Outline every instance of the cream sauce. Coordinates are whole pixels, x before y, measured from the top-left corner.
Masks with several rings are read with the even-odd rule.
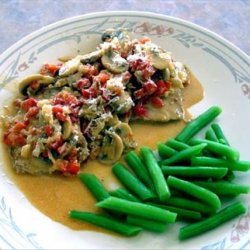
[[[71,219],[67,216],[70,210],[80,210],[92,212],[98,212],[98,208],[95,207],[95,200],[85,186],[80,182],[79,178],[73,177],[66,177],[54,174],[50,176],[33,176],[26,174],[17,174],[11,166],[11,159],[7,158],[7,153],[6,156],[5,163],[6,171],[11,180],[17,185],[29,201],[38,209],[43,213],[52,219],[69,227],[76,230],[91,230],[108,233],[107,231],[96,227],[90,224]],[[185,121],[174,121],[175,122],[163,123],[154,123],[138,122],[131,124],[135,139],[138,143],[138,148],[143,145],[155,149],[157,142],[165,141],[170,137],[174,137],[185,126]],[[82,172],[94,173],[103,183],[108,190],[112,190],[120,185],[116,178],[113,175],[111,171],[111,166],[102,165],[96,161],[90,161],[82,167]],[[185,88],[184,93],[185,120],[189,120],[191,117],[187,110],[189,107],[198,102],[203,98],[203,88],[197,79],[192,74],[191,84]]]

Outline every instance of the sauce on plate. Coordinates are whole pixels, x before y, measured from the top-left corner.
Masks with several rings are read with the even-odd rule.
[[[74,220],[68,217],[68,213],[71,209],[92,212],[101,212],[95,205],[95,200],[85,186],[80,182],[79,178],[73,177],[66,177],[58,174],[37,176],[26,174],[17,174],[11,166],[11,160],[6,152],[5,157],[5,171],[10,179],[13,181],[31,203],[33,205],[44,214],[53,220],[71,228],[75,230],[90,230],[108,233],[107,231],[84,222]],[[175,137],[178,133],[185,125],[185,121],[180,120],[166,123],[158,123],[136,122],[130,124],[134,134],[134,137],[138,144],[138,148],[143,145],[155,149],[157,142],[164,142],[170,137]],[[121,185],[119,183],[112,173],[111,166],[101,164],[96,161],[90,161],[83,166],[81,172],[86,172],[95,174],[103,183],[108,190],[112,190]],[[192,73],[191,75],[191,82],[189,86],[184,89],[184,96],[185,120],[189,120],[191,117],[187,109],[199,101],[203,98],[203,89],[200,83]]]

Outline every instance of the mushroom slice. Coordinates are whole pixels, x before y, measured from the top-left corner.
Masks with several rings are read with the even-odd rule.
[[[64,64],[60,69],[59,72],[59,76],[64,77],[75,73],[78,69],[79,63],[80,65],[80,61],[82,57],[82,56],[78,55],[80,56],[77,56],[71,60],[70,60],[65,63]]]
[[[117,53],[116,53],[112,51],[107,52],[109,53],[103,55],[101,58],[102,63],[106,69],[115,74],[118,74],[124,72],[128,70],[129,66],[128,62]]]
[[[72,123],[70,118],[68,116],[68,118],[65,122],[64,120],[63,127],[63,131],[62,136],[64,140],[68,139],[70,136],[72,132]]]
[[[172,62],[170,61],[172,60],[170,54],[166,52],[161,52],[163,53],[153,53],[150,55],[150,59],[152,62],[152,64],[156,69],[163,70],[163,69],[171,67]]]
[[[133,137],[133,133],[131,128],[128,124],[124,122],[120,122],[119,124],[114,127],[114,131],[120,136],[126,149],[135,149],[137,145]]]
[[[100,59],[103,54],[103,50],[98,50],[96,51],[95,51],[85,55],[83,55],[80,61],[81,61],[81,63],[85,64],[89,63],[93,63],[97,61],[99,59]]]
[[[107,132],[103,140],[103,144],[99,155],[99,161],[104,164],[112,164],[117,161],[119,160],[122,155],[123,151],[123,143],[121,138],[117,133],[109,131],[110,132]]]
[[[59,76],[65,77],[75,73],[77,71],[80,64],[80,63],[84,63],[83,64],[96,62],[103,54],[103,50],[99,50],[83,55],[79,55],[72,59],[68,61],[60,68],[59,72]]]
[[[46,86],[54,82],[55,80],[56,79],[52,77],[39,74],[33,74],[27,77],[26,77],[20,81],[18,85],[19,87],[19,92],[25,95],[27,94],[27,90],[31,82],[32,83],[34,81],[39,81],[37,82],[45,86]]]

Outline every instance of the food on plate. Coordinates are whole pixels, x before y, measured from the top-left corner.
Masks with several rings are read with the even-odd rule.
[[[123,221],[125,225],[137,226],[141,229],[162,233],[167,230],[167,226],[177,220],[183,220],[191,223],[179,229],[179,239],[184,240],[201,234],[213,229],[230,220],[246,212],[246,208],[242,201],[233,202],[225,206],[223,197],[227,196],[233,201],[235,196],[242,194],[249,194],[250,186],[234,183],[230,180],[234,171],[248,171],[250,167],[250,161],[239,161],[239,152],[231,147],[219,124],[213,123],[207,130],[215,130],[216,141],[193,138],[197,133],[215,119],[221,111],[219,107],[213,106],[188,124],[175,138],[170,138],[164,143],[159,144],[161,152],[158,156],[147,147],[141,147],[139,154],[133,151],[129,152],[125,156],[126,165],[118,162],[113,165],[112,170],[115,175],[126,188],[118,188],[109,192],[94,174],[82,173],[78,176],[97,200],[96,206],[105,210],[113,220],[119,222]],[[99,223],[92,221],[86,216],[86,212],[73,210],[69,212],[69,217],[75,219],[86,221],[107,229],[118,232],[107,222]],[[127,236],[132,236],[129,228],[126,234],[119,232]],[[195,131],[191,129],[194,123],[197,127]],[[166,155],[163,145],[167,145]],[[94,213],[90,216],[100,216]]]
[[[20,96],[14,100],[13,105],[9,108],[13,111],[4,116],[3,122],[4,130],[3,141],[8,146],[13,162],[13,166],[17,172],[35,174],[44,174],[58,171],[66,175],[76,175],[80,170],[80,166],[90,159],[97,159],[104,164],[113,164],[125,153],[135,148],[137,144],[133,136],[133,132],[129,124],[130,120],[138,120],[160,122],[183,119],[184,115],[183,102],[183,90],[190,82],[190,72],[183,63],[175,61],[170,53],[154,43],[149,38],[137,39],[131,39],[126,31],[109,29],[102,34],[102,42],[98,46],[96,50],[84,55],[79,55],[63,63],[53,64],[44,64],[39,73],[28,76],[19,82],[19,88]]]

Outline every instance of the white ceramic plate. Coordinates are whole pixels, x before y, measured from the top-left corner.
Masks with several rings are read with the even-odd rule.
[[[250,93],[249,60],[248,56],[234,46],[217,35],[200,27],[182,20],[152,13],[134,12],[107,12],[86,15],[67,19],[51,25],[31,34],[14,45],[0,56],[0,107],[12,96],[8,89],[15,84],[15,79],[38,71],[43,63],[56,61],[58,57],[66,55],[74,55],[94,49],[100,39],[100,35],[104,29],[112,27],[123,27],[129,29],[134,37],[149,36],[158,44],[172,52],[176,59],[186,63],[202,83],[205,90],[205,98],[191,110],[194,115],[200,113],[210,106],[217,104],[223,108],[223,112],[219,119],[225,133],[230,141],[241,153],[241,158],[250,160],[249,156],[250,140]],[[250,249],[250,213],[233,220],[216,229],[201,236],[180,243],[177,239],[179,224],[172,227],[168,232],[161,234],[142,233],[133,238],[119,238],[112,236],[93,232],[81,231],[74,231],[60,224],[53,221],[35,209],[16,187],[7,177],[0,165],[0,248],[19,249],[143,249]],[[250,174],[243,174],[237,180],[241,183],[249,183]],[[249,209],[250,203],[249,195],[241,198]]]

